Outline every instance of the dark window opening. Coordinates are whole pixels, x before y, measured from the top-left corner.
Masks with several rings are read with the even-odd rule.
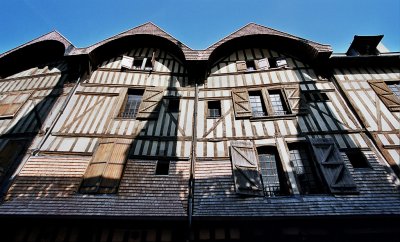
[[[367,159],[363,153],[360,149],[349,149],[345,151],[345,153],[346,155],[353,167],[354,168],[371,168],[369,163]]]
[[[326,93],[316,92],[307,92],[305,93],[304,93],[306,100],[310,102],[317,102],[324,101],[328,101],[329,99],[328,95]]]
[[[256,69],[255,61],[253,60],[249,60],[251,61],[246,61],[247,72],[248,71],[255,71]]]
[[[164,160],[161,160],[157,161],[157,163],[155,173],[157,175],[167,175],[169,174],[170,162],[171,161]]]
[[[145,70],[151,71],[152,69],[153,71],[153,64],[151,60],[151,58],[147,58],[145,64]]]
[[[293,143],[295,144],[287,144],[290,152],[290,165],[294,168],[294,172],[300,185],[302,194],[314,194],[324,192],[320,185],[321,183],[318,177],[316,169],[312,159],[305,144]]]
[[[270,90],[268,91],[269,95],[271,104],[274,114],[275,115],[285,115],[290,113],[288,108],[285,102],[283,101],[285,100],[284,98],[281,90]]]
[[[398,82],[386,82],[386,84],[388,87],[393,93],[397,98],[400,98],[400,81],[396,81]]]
[[[267,116],[267,114],[263,99],[261,91],[250,91],[249,94],[249,99],[252,111],[253,118],[254,117],[262,117]]]
[[[132,69],[139,70],[141,70],[142,69],[143,59],[134,59],[133,64],[133,65]]]
[[[265,194],[269,196],[284,195],[288,194],[288,189],[285,176],[283,170],[281,162],[277,151],[275,147],[259,147],[257,148],[261,174],[264,187]]]
[[[143,94],[143,90],[128,89],[127,95],[125,99],[125,103],[118,117],[125,118],[136,118],[142,98]]]
[[[169,101],[167,111],[172,112],[179,112],[179,110],[180,100],[178,99],[169,99]]]
[[[221,102],[219,101],[208,101],[208,117],[211,118],[216,118],[221,117]]]

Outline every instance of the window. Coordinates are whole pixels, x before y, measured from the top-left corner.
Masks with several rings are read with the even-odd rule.
[[[322,192],[321,186],[321,182],[319,181],[316,169],[307,148],[305,144],[296,143],[292,143],[288,145],[290,156],[290,162],[293,168],[301,189],[301,194],[313,194]]]
[[[207,106],[208,104],[208,115],[206,115],[210,118],[216,118],[221,117],[221,101],[208,101]]]
[[[150,60],[152,59],[146,58],[145,61],[144,69],[147,71],[149,71],[153,70],[153,62]]]
[[[157,161],[157,163],[155,173],[157,175],[167,175],[169,174],[170,162],[171,161],[164,160],[161,160]]]
[[[310,102],[315,102],[328,101],[329,99],[326,93],[320,92],[305,92],[304,95],[307,101]]]
[[[249,94],[249,99],[251,107],[251,109],[253,117],[262,117],[267,116],[267,114],[263,99],[261,91],[250,91]]]
[[[258,153],[258,157],[260,165],[260,169],[265,193],[269,196],[283,195],[288,193],[285,184],[285,180],[278,153],[275,147],[258,147],[257,149]]]
[[[354,168],[371,168],[368,161],[363,152],[359,149],[348,149],[344,151],[348,159]]]
[[[273,89],[269,90],[265,89],[248,91],[245,89],[237,89],[232,91],[232,95],[234,104],[235,114],[237,118],[246,117],[265,117],[273,115],[274,116],[280,116],[290,114],[289,104],[283,89]],[[296,101],[295,104],[300,105],[300,97],[298,98],[292,91],[292,100]]]
[[[396,97],[400,99],[400,81],[395,81],[397,82],[388,82],[386,83],[389,88],[393,93]]]
[[[370,80],[368,82],[380,99],[386,106],[390,111],[400,111],[400,102],[399,89],[400,83],[399,81],[391,82],[385,82],[381,80]]]
[[[136,118],[142,98],[143,94],[143,90],[141,90],[129,89],[127,93],[123,107],[118,117],[132,119]]]
[[[142,68],[143,60],[144,59],[139,59],[135,58],[133,62],[133,64],[132,69],[136,70],[140,70],[144,68]]]
[[[286,104],[283,100],[284,100],[283,95],[281,90],[270,90],[268,91],[270,100],[274,115],[282,115],[289,114],[287,105]]]
[[[245,70],[250,71],[255,71],[256,69],[255,61],[253,60],[249,60],[251,61],[246,61],[246,65],[247,69]]]
[[[273,58],[269,58],[269,63],[271,68],[275,68],[286,67],[287,65],[287,63],[286,58],[282,57],[277,57]]]
[[[169,99],[167,111],[172,112],[179,112],[179,110],[180,100],[178,99]]]
[[[101,139],[97,148],[84,175],[80,190],[81,193],[90,193],[103,194],[116,193],[122,176],[124,167],[128,156],[131,140],[127,139],[117,139],[111,138],[109,139]]]

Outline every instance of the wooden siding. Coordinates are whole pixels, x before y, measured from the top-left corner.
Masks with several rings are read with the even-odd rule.
[[[347,215],[374,214],[399,214],[400,196],[381,163],[378,162],[374,152],[367,151],[364,152],[373,169],[356,169],[352,168],[344,154],[342,153],[345,163],[357,185],[361,193],[357,195],[331,195],[327,194],[294,196],[260,197],[244,198],[239,196],[235,193],[230,160],[220,160],[216,161],[208,160],[199,160],[196,164],[196,177],[195,202],[194,214],[199,217],[218,216],[240,217],[241,216],[266,216],[264,217],[284,216]]]
[[[189,166],[189,161],[171,161],[169,175],[165,176],[155,175],[156,160],[128,160],[125,169],[117,195],[107,195],[97,196],[77,193],[83,175],[89,162],[89,157],[77,157],[38,156],[30,158],[20,173],[7,194],[5,202],[0,207],[0,214],[17,214],[78,215],[147,216],[184,216],[186,212],[186,200],[188,188]]]
[[[400,80],[400,70],[398,67],[378,68],[366,67],[364,68],[338,68],[334,70],[334,76],[335,78],[364,124],[367,130],[371,132],[379,148],[391,165],[400,167],[400,144],[399,139],[400,121],[400,112],[390,111],[388,107],[382,101],[369,83],[371,81],[396,81]]]

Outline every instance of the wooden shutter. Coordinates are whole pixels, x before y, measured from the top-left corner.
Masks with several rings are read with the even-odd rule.
[[[23,93],[9,93],[0,95],[0,117],[14,117],[15,115],[26,101],[27,101],[31,94],[32,93],[21,92]]]
[[[127,159],[131,141],[126,139],[104,139],[99,141],[99,145],[90,163],[84,176],[81,188],[81,192],[86,193],[114,193],[116,192],[121,179],[124,166]]]
[[[395,95],[388,87],[384,81],[378,80],[372,80],[368,81],[368,82],[373,90],[374,90],[381,100],[386,106],[390,111],[400,111],[400,100]]]
[[[123,174],[124,167],[128,156],[131,140],[123,139],[117,139],[114,144],[113,148],[106,167],[102,175],[100,186],[98,192],[101,193],[114,193],[116,192]]]
[[[124,68],[131,69],[133,65],[134,59],[133,57],[125,56],[123,56],[121,62],[121,68]]]
[[[236,65],[237,69],[238,72],[242,71],[246,71],[247,70],[247,66],[245,61],[236,61]]]
[[[236,90],[232,90],[232,95],[235,112],[235,115],[237,118],[250,117],[252,116],[252,113],[249,98],[248,91],[245,89],[234,89]]]
[[[138,119],[143,118],[150,119],[154,119],[158,118],[162,97],[163,99],[164,89],[157,87],[147,87],[145,91],[141,102],[137,116]]]
[[[232,141],[230,146],[232,165],[233,172],[234,182],[236,193],[244,195],[263,196],[264,194],[261,180],[258,168],[258,162],[255,150],[253,144],[250,142],[246,142]]]
[[[259,69],[269,69],[270,65],[269,64],[268,58],[262,58],[264,59],[256,60],[255,62],[258,70]]]
[[[301,92],[301,91],[300,87],[296,86],[297,87],[285,87],[286,96],[287,96],[290,107],[292,111],[292,113],[307,113],[307,104],[304,96]]]
[[[310,139],[312,146],[313,150],[319,166],[324,177],[328,185],[331,192],[335,194],[349,193],[353,193],[357,192],[356,185],[351,175],[345,165],[343,158],[338,150],[335,145],[332,139],[322,138]]]

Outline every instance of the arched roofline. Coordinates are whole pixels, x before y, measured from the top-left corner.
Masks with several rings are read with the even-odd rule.
[[[328,59],[332,52],[331,46],[321,44],[294,36],[283,32],[252,23],[251,23],[224,38],[207,48],[204,52],[208,55],[208,59],[210,63],[214,63],[214,62],[228,54],[234,50],[252,47],[265,47],[280,51],[306,61],[314,61],[321,58]]]

